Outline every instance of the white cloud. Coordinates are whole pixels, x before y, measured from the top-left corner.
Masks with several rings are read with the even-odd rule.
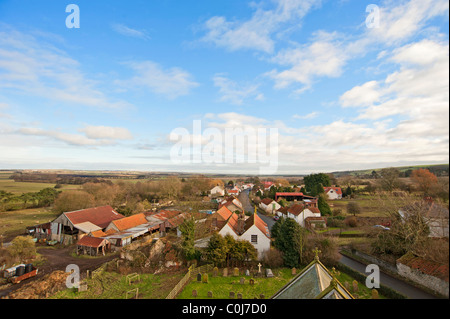
[[[383,94],[380,89],[377,81],[369,81],[360,86],[356,86],[349,90],[344,93],[340,98],[340,102],[343,107],[356,106],[362,107],[369,106],[376,102],[378,102]]]
[[[168,69],[164,69],[158,64],[152,61],[145,61],[141,62],[131,62],[125,63],[133,69],[136,75],[130,79],[124,80],[119,80],[115,81],[116,85],[130,89],[138,87],[141,88],[149,88],[153,93],[164,95],[170,99],[174,99],[180,96],[189,94],[191,90],[199,85],[199,84],[191,79],[193,77],[188,72],[180,68],[175,67]]]
[[[131,28],[123,24],[119,24],[115,23],[117,24],[112,24],[112,29],[118,33],[123,35],[125,36],[143,39],[146,40],[150,39],[150,38],[146,33],[145,31],[142,31]]]
[[[89,125],[85,127],[78,130],[79,131],[85,133],[86,136],[91,139],[98,139],[129,140],[133,138],[131,134],[128,129],[120,127],[97,126],[91,126]]]
[[[312,119],[317,117],[317,116],[321,113],[313,111],[315,112],[313,112],[303,115],[294,114],[292,117],[296,119]]]
[[[98,88],[98,83],[87,76],[82,72],[80,63],[52,45],[30,35],[25,34],[9,28],[5,31],[0,31],[0,86],[4,89],[16,90],[32,96],[43,97],[47,99],[87,106],[91,106],[107,108],[117,108],[131,106],[126,101],[112,100]]]
[[[236,105],[242,105],[246,99],[262,100],[264,99],[264,95],[258,91],[259,85],[255,84],[242,84],[235,82],[220,74],[217,74],[213,77],[214,85],[219,88],[219,93],[221,94],[220,101],[225,102],[229,102]]]
[[[272,62],[290,67],[284,71],[273,70],[266,74],[275,80],[275,88],[279,89],[288,87],[292,84],[299,83],[304,86],[296,91],[300,93],[310,88],[315,78],[320,77],[337,77],[341,75],[345,64],[348,58],[346,53],[337,41],[332,40],[333,35],[322,32],[316,33],[316,39],[311,43],[299,46],[298,48],[291,48],[280,51],[276,56],[272,58]]]
[[[277,32],[282,24],[295,21],[298,28],[301,19],[314,7],[321,1],[307,0],[279,0],[274,2],[276,7],[269,10],[265,10],[259,5],[254,5],[256,9],[251,18],[245,21],[227,21],[226,18],[219,16],[212,17],[204,23],[204,27],[207,31],[206,35],[202,38],[202,41],[213,43],[219,47],[223,47],[230,51],[243,50],[254,50],[272,53],[274,49],[274,42],[271,36]]]
[[[409,1],[401,1],[400,3],[396,1],[386,1],[379,7],[380,11],[379,28],[367,28],[367,35],[373,41],[385,43],[389,45],[402,42],[409,39],[426,26],[427,21],[437,16],[448,14],[449,4],[447,0],[411,0]]]

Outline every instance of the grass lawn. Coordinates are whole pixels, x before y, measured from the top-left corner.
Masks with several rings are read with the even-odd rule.
[[[357,291],[353,291],[353,284],[354,278],[353,278],[347,274],[342,272],[340,272],[339,276],[337,276],[338,280],[345,286],[347,286],[350,293],[352,293],[356,299],[372,299],[372,289],[367,288],[364,283],[362,283],[358,282],[358,287]],[[379,294],[379,299],[386,299],[383,295]]]
[[[328,203],[331,209],[341,209],[344,216],[347,216],[347,206],[350,201],[357,202],[361,208],[361,213],[357,215],[360,217],[386,217],[386,213],[380,205],[379,199],[373,196],[365,195],[359,195],[357,198],[353,199],[329,200]]]
[[[33,208],[35,209],[15,210],[17,211],[0,212],[0,233],[6,237],[20,235],[24,233],[26,227],[42,223],[48,222],[56,218],[59,215],[46,208]]]
[[[198,282],[193,280],[188,284],[178,296],[177,299],[193,299],[192,292],[195,289],[198,293],[198,299],[207,299],[207,294],[210,290],[213,294],[213,299],[229,299],[229,294],[232,290],[236,294],[241,293],[244,299],[253,299],[261,294],[264,294],[265,298],[269,298],[273,295],[294,277],[291,273],[291,269],[283,268],[273,270],[275,277],[271,278],[254,278],[255,282],[253,286],[249,284],[250,277],[240,275],[239,277],[230,276],[224,277],[220,275],[216,277],[212,277],[212,273],[209,273],[209,282],[207,283]],[[245,277],[245,282],[243,285],[239,283],[241,277]],[[222,274],[220,270],[218,274]]]
[[[127,291],[138,288],[139,292],[139,299],[164,299],[178,282],[184,275],[184,273],[174,274],[140,274],[140,280],[133,283],[129,284],[125,275],[122,275],[115,272],[104,272],[95,278],[87,280],[88,287],[88,291],[79,292],[74,289],[66,289],[55,294],[51,299],[125,299]],[[128,298],[134,297],[134,292],[128,295]]]

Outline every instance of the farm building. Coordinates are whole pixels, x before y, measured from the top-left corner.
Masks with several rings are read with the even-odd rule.
[[[80,239],[77,243],[77,254],[85,254],[93,256],[96,256],[100,254],[105,255],[105,254],[110,248],[110,242],[104,238],[100,238],[88,236],[84,236],[84,237]]]
[[[282,206],[279,204],[275,201],[269,198],[265,198],[259,203],[259,207],[265,211],[267,213],[274,213]]]
[[[44,238],[48,240],[55,240],[62,243],[71,244],[82,238],[89,233],[105,229],[111,221],[123,218],[125,217],[118,213],[110,206],[104,206],[68,212],[64,212],[54,220],[52,222],[34,226],[28,228],[28,232],[35,237],[39,238]]]

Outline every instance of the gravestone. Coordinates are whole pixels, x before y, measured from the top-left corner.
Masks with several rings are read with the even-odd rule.
[[[198,273],[197,276],[197,281],[200,282],[202,281],[202,277],[201,273]]]
[[[265,299],[265,295],[264,294],[260,294],[259,298],[260,296],[260,299]]]
[[[267,268],[266,271],[266,277],[270,278],[273,277],[274,277],[274,276],[271,269]]]
[[[353,288],[353,292],[358,292],[358,283],[355,279],[352,283]]]
[[[223,270],[223,277],[227,277],[228,275],[228,268],[225,267]]]
[[[235,297],[235,293],[231,291],[229,293],[229,297],[230,299],[234,299]]]
[[[245,276],[250,276],[250,271],[248,268],[245,272]]]
[[[208,283],[208,274],[206,273],[204,273],[202,277],[202,282],[204,283]]]
[[[372,289],[372,299],[379,299],[379,294],[377,290],[376,289]]]
[[[208,298],[213,298],[213,292],[212,291],[208,291],[207,294]]]
[[[240,283],[241,285],[245,284],[245,278],[243,277],[240,278]]]
[[[218,267],[214,267],[213,272],[213,277],[217,277],[218,275],[218,270],[219,272]]]
[[[239,276],[239,268],[235,267],[233,270],[233,276],[237,276],[235,277]]]
[[[81,282],[78,288],[79,293],[80,292],[89,290],[88,289],[88,286],[86,282]]]
[[[346,281],[345,283],[344,281],[344,287],[348,290],[350,291],[350,283]]]
[[[292,273],[290,274],[295,275],[296,275],[296,268],[294,268],[296,267],[292,268]]]
[[[237,295],[237,299],[242,299],[242,293],[238,293]]]
[[[197,297],[197,290],[194,289],[192,292],[192,296],[195,297]]]
[[[249,282],[250,285],[254,285],[254,279],[250,279]]]

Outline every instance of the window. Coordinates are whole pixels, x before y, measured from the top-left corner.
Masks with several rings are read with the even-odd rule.
[[[251,235],[251,243],[257,243],[257,237],[259,236],[255,235]]]

